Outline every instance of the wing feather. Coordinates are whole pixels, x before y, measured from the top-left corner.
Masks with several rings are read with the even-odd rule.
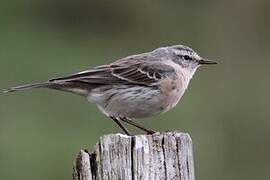
[[[70,75],[65,77],[56,78],[48,80],[51,82],[75,81],[79,81],[89,83],[112,84],[134,84],[145,85],[150,86],[158,84],[162,79],[170,75],[175,74],[175,69],[171,66],[158,61],[140,61],[128,63],[128,57],[122,61],[118,61],[114,63],[107,65],[99,66],[89,70]]]

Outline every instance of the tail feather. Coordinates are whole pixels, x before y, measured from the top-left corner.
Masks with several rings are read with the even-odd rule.
[[[101,85],[99,84],[92,84],[78,81],[64,82],[53,82],[47,81],[49,82],[39,83],[29,84],[18,86],[13,87],[6,89],[1,92],[1,89],[0,91],[0,95],[1,95],[14,92],[28,90],[39,88],[45,88],[57,90],[74,93],[83,96],[88,96],[89,94],[92,90],[93,89]]]
[[[4,89],[1,93],[0,91],[0,95],[3,94],[10,93],[18,91],[31,90],[29,89],[42,88],[47,87],[52,83],[46,82],[44,83],[39,83],[29,84],[17,86],[8,88],[9,89]]]

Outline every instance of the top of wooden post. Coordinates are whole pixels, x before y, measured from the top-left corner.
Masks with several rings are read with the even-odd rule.
[[[74,163],[74,169],[73,176],[74,180],[120,180],[133,180],[142,179],[153,180],[151,179],[160,180],[164,180],[166,179],[171,180],[175,179],[184,180],[195,180],[194,174],[192,141],[188,133],[172,132],[156,133],[152,135],[140,135],[130,136],[119,134],[115,134],[105,135],[101,137],[95,147],[93,152],[89,153],[85,150],[80,151]]]

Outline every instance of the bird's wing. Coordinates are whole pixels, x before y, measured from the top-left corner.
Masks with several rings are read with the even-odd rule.
[[[125,59],[122,61],[117,61],[114,63],[107,65],[99,66],[87,71],[80,72],[66,77],[56,78],[49,80],[51,82],[75,81],[79,81],[89,83],[112,84],[137,84],[151,86],[157,84],[164,78],[170,75],[175,74],[175,70],[172,66],[156,61],[132,61],[128,62],[129,59]]]

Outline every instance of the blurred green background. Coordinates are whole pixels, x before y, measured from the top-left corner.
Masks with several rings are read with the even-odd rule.
[[[162,131],[177,129],[191,134],[194,144],[196,171],[197,179],[204,180],[260,180],[269,179],[270,165],[270,85],[269,81],[270,53],[270,0],[264,0],[158,0],[115,1],[103,0],[23,0],[1,0],[0,5],[0,88],[26,83],[44,81],[51,77],[60,76],[83,70],[93,66],[111,62],[127,55],[149,51],[160,46],[179,44],[189,45],[203,56],[220,62],[217,66],[205,67],[200,68],[194,77],[187,92],[179,105],[168,113],[143,121],[146,126]],[[71,179],[72,165],[75,154],[82,148],[92,148],[102,134],[121,132],[115,124],[100,113],[95,106],[84,99],[74,95],[48,90],[36,90],[29,92],[23,92],[0,97],[0,179],[19,179],[58,180]]]

